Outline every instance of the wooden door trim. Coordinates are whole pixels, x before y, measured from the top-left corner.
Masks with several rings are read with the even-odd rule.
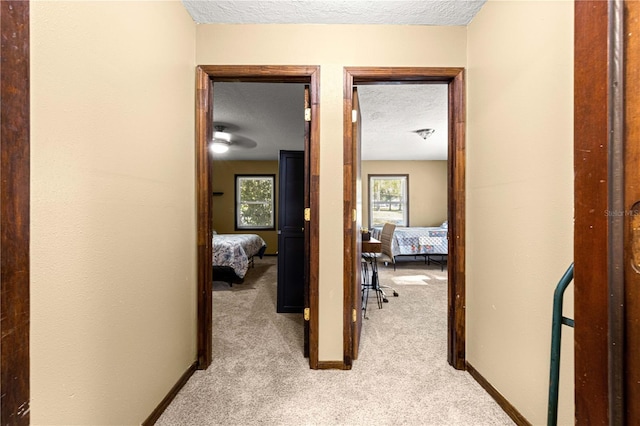
[[[0,218],[1,235],[0,239],[1,265],[0,295],[1,307],[1,361],[0,387],[2,394],[0,401],[0,416],[5,424],[28,425],[30,421],[30,363],[29,359],[30,319],[30,258],[29,254],[30,222],[30,42],[29,34],[30,8],[29,1],[1,1],[0,6],[0,28],[2,65],[0,71],[0,95],[2,102],[0,113],[0,149],[1,153],[0,168],[1,179]]]
[[[351,126],[352,92],[353,85],[388,83],[392,82],[406,84],[442,82],[448,84],[449,120],[448,197],[449,242],[448,281],[448,361],[454,368],[462,370],[466,369],[465,334],[465,190],[466,163],[465,140],[466,120],[464,68],[394,67],[345,67],[344,73],[343,131],[344,135],[344,175],[343,179],[344,205],[343,223],[344,229],[344,269],[343,274],[344,296],[344,313],[343,342],[345,363],[350,362],[353,352],[353,325],[351,313],[355,303],[352,296],[355,284],[352,271],[355,235],[351,225],[352,209],[356,208],[352,191],[354,175],[352,171],[354,159],[352,155],[353,145]]]
[[[574,331],[575,363],[575,418],[577,424],[608,424],[608,304],[608,242],[608,228],[606,212],[608,208],[608,161],[609,137],[608,130],[609,110],[608,106],[609,94],[608,67],[609,11],[608,2],[594,1],[576,1],[575,5],[574,88],[574,201],[575,220],[574,225],[574,315],[576,327]]]
[[[213,98],[213,82],[248,82],[301,83],[308,84],[310,88],[311,120],[309,167],[310,180],[309,187],[311,216],[309,242],[309,288],[310,308],[309,331],[309,364],[312,369],[318,369],[318,325],[319,230],[319,112],[320,70],[319,66],[267,66],[201,65],[197,67],[196,108],[196,152],[197,160],[196,193],[197,200],[198,296],[198,337],[197,348],[199,369],[205,369],[211,364],[212,342],[212,328],[211,305],[212,298],[211,263],[212,256],[211,237],[212,233],[210,216],[211,206],[211,172],[208,159],[207,142],[212,134]]]
[[[640,38],[637,33],[640,26],[640,2],[627,0],[624,3],[624,18],[625,34],[629,34],[624,38],[624,62],[625,66],[624,85],[624,134],[627,142],[625,148],[625,208],[630,214],[624,216],[625,274],[624,325],[626,334],[623,357],[624,363],[622,374],[624,382],[624,407],[623,416],[627,424],[640,424],[640,407],[638,403],[640,395],[640,361],[637,350],[640,345],[640,276],[632,265],[637,265],[638,261],[634,257],[634,246],[633,235],[640,219],[638,200],[640,200],[640,188],[638,184],[637,166],[640,161],[640,120],[640,77],[637,71],[640,67]],[[637,256],[637,244],[635,248]]]
[[[356,234],[357,230],[353,228],[353,209],[356,209],[355,188],[357,176],[355,176],[355,142],[353,138],[353,101],[354,75],[345,68],[343,75],[343,199],[344,206],[343,217],[343,243],[344,247],[343,284],[343,357],[342,369],[351,369],[353,360],[358,357],[358,349],[354,346],[360,343],[357,340],[357,325],[354,321],[352,315],[353,309],[357,309],[358,304],[353,295],[355,286],[353,280],[358,276],[353,266],[357,252],[357,245],[362,239]]]

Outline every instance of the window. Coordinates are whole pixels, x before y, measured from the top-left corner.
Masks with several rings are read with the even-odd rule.
[[[408,175],[368,175],[369,183],[369,227],[381,226],[387,222],[395,224],[398,226],[409,226],[408,215],[409,210],[408,187]]]
[[[236,175],[235,193],[236,205],[236,230],[265,229],[275,229],[274,213],[275,207],[275,175]]]

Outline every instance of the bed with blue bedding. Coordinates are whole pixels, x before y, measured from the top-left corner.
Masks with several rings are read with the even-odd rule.
[[[213,275],[212,277],[214,281],[224,281],[230,284],[235,283],[242,283],[250,265],[253,265],[253,260],[255,256],[262,258],[266,249],[266,243],[258,234],[214,234],[212,239],[213,245]]]
[[[448,226],[446,221],[440,227],[396,227],[394,233],[392,240],[392,249],[393,257],[402,256],[423,256],[426,262],[434,262],[443,265],[448,254]],[[378,238],[382,228],[374,228],[372,234],[374,238]]]

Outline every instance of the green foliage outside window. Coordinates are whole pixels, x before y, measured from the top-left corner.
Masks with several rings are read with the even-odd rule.
[[[408,208],[407,186],[408,177],[403,175],[393,176],[379,176],[371,175],[369,178],[369,187],[370,201],[369,199],[370,226],[381,226],[387,222],[402,226],[407,226],[408,220],[407,214]]]
[[[236,176],[236,187],[237,213],[236,222],[237,228],[250,229],[266,229],[274,227],[274,176]]]

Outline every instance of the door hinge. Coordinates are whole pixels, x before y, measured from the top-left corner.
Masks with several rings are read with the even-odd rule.
[[[357,218],[357,211],[358,210],[354,209],[352,211],[352,221],[355,222],[356,222]]]
[[[352,110],[352,123],[356,123],[357,122],[358,112],[357,110]]]
[[[355,323],[356,323],[357,319],[357,311],[354,307],[352,310],[352,322]]]
[[[305,115],[304,115],[306,123],[311,121],[311,108],[307,107],[306,109],[305,107]]]
[[[310,312],[309,308],[304,308],[304,319],[305,321],[309,321],[310,317]]]
[[[310,221],[311,217],[310,208],[305,208],[304,211],[304,220],[308,222]]]

